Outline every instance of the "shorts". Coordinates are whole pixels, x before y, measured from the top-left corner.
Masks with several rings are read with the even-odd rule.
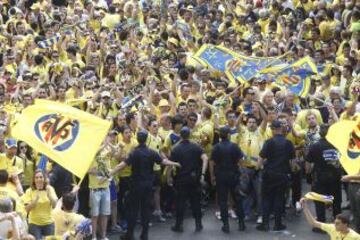
[[[162,178],[161,170],[157,171],[154,171],[154,179],[153,186],[154,188],[162,186],[161,185],[161,176]]]
[[[117,201],[118,198],[117,193],[117,189],[115,183],[115,181],[113,180],[111,180],[109,188],[110,192],[110,198],[111,202],[116,201]]]
[[[110,215],[111,211],[110,196],[110,192],[109,188],[101,188],[99,189],[90,189],[90,206],[91,210],[90,213],[92,217],[95,217],[101,215]]]

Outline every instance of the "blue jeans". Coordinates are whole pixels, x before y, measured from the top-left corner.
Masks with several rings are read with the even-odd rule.
[[[249,173],[250,183],[250,191],[243,201],[244,215],[246,216],[250,216],[252,211],[252,207],[255,201],[256,203],[256,211],[258,216],[262,216],[262,196],[261,192],[262,172],[257,170],[253,169],[246,168],[245,170],[248,175]]]
[[[35,237],[35,239],[42,239],[46,236],[54,235],[54,224],[52,223],[53,224],[45,225],[40,226],[42,225],[29,224],[29,233]]]

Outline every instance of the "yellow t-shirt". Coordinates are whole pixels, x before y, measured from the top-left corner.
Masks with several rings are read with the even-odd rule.
[[[212,145],[214,137],[214,125],[212,121],[211,120],[207,120],[203,122],[201,122],[199,128],[200,136],[201,140],[207,139],[208,143],[206,146],[202,146],[204,147],[204,152],[209,156],[210,156],[212,148]]]
[[[95,175],[96,174],[89,174],[89,188],[91,189],[108,188],[109,186],[109,181],[102,181],[102,178],[107,176],[109,174],[110,170],[110,164],[111,154],[110,150],[105,148],[96,156],[90,168],[90,169],[94,168],[99,172]]]
[[[265,140],[265,135],[263,134],[258,130],[254,131],[255,132],[250,131],[245,127],[243,126],[239,135],[240,143],[240,147],[243,152],[245,159],[244,166],[249,167],[257,167],[257,163],[259,155],[260,152],[262,147]]]
[[[0,170],[7,170],[9,174],[17,173],[20,171],[24,171],[23,160],[20,158],[16,156],[15,156],[11,159],[8,158],[5,153],[4,154],[0,154]]]
[[[308,126],[306,119],[307,112],[310,110],[304,109],[306,110],[301,110],[297,115],[295,122],[298,125],[303,129],[306,129]],[[316,109],[311,109],[311,111],[315,114],[317,121],[317,122],[319,125],[323,123],[323,119],[322,119],[320,111]]]
[[[131,137],[130,143],[126,143],[123,141],[120,142],[123,146],[122,152],[123,150],[123,155],[125,158],[126,159],[134,148],[138,145],[137,139],[136,141],[134,137]],[[119,172],[119,176],[122,177],[128,177],[130,176],[132,172],[131,170],[131,166],[128,166],[123,169],[123,170]]]
[[[32,182],[34,174],[34,168],[35,170],[34,162],[30,160],[26,160],[26,166],[25,164],[25,160],[22,159],[24,167],[24,173],[22,181],[22,184],[25,186],[30,186]]]
[[[162,147],[162,140],[159,135],[155,136],[149,133],[148,136],[146,143],[147,146],[151,149],[157,152],[159,154]],[[159,171],[161,170],[161,166],[160,165],[155,163],[154,166],[154,171]]]
[[[164,143],[162,147],[162,150],[166,152],[171,151],[177,144],[180,140],[181,138],[178,134],[173,131],[170,131],[170,132],[166,138],[165,139]]]
[[[336,231],[335,226],[334,224],[328,224],[322,223],[321,225],[321,229],[326,232],[330,236],[330,240],[360,240],[360,235],[354,231],[355,230],[350,229],[349,233],[345,235],[342,235],[340,232]]]
[[[52,214],[52,208],[51,203],[47,195],[47,191],[43,190],[39,191],[31,188],[28,188],[22,198],[22,199],[25,205],[30,204],[36,198],[37,192],[41,193],[38,201],[35,206],[29,213],[29,223],[32,224],[43,226],[43,225],[47,225],[53,223]],[[51,198],[56,199],[57,199],[57,196],[53,187],[49,186],[50,187],[49,191],[50,191]]]
[[[61,236],[67,232],[71,231],[75,231],[75,227],[82,221],[86,218],[82,215],[71,212],[66,212],[60,209],[54,209],[52,212],[55,228],[55,235]]]
[[[14,199],[16,203],[16,207],[15,211],[22,214],[23,217],[27,216],[26,215],[26,213],[23,202],[19,196],[15,191],[11,189],[6,185],[7,186],[0,186],[0,199],[9,198]]]

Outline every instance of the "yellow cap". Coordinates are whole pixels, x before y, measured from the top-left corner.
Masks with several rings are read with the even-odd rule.
[[[159,103],[159,107],[170,107],[170,105],[168,101],[169,100],[163,99],[161,99]]]

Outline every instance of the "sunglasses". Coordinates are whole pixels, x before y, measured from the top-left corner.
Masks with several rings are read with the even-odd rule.
[[[26,149],[28,147],[26,146],[20,146],[20,149]]]

